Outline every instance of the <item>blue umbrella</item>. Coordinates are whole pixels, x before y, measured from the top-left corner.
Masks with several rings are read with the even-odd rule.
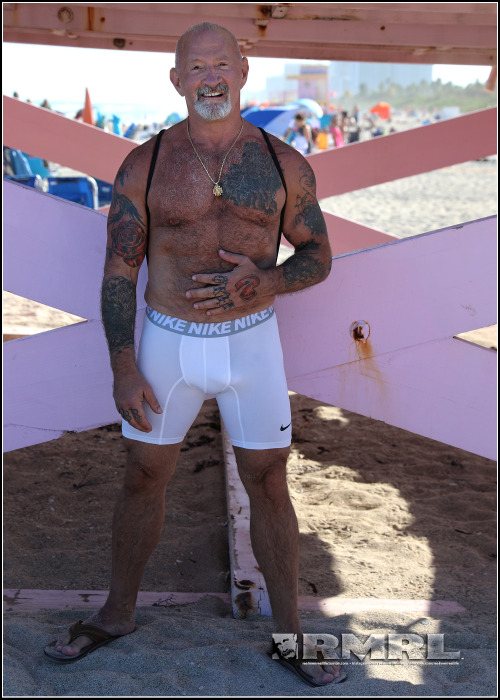
[[[283,107],[277,107],[262,109],[245,113],[245,119],[256,126],[264,128],[268,132],[280,138],[283,137],[298,110],[296,106],[287,106]]]
[[[296,105],[301,105],[305,107],[317,117],[320,119],[324,114],[323,108],[315,101],[311,99],[307,98],[302,98],[296,101]]]

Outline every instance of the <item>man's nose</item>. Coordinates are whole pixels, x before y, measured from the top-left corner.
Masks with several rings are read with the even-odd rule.
[[[218,68],[212,66],[208,66],[205,76],[205,81],[210,87],[214,87],[221,81],[220,72]]]

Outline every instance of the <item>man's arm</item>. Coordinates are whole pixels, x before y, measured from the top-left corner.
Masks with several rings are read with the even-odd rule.
[[[111,366],[114,376],[114,397],[118,412],[135,428],[144,431],[150,431],[151,427],[145,417],[142,404],[145,399],[155,411],[162,412],[150,387],[138,370],[135,357],[135,321],[137,306],[136,291],[139,269],[145,257],[147,246],[146,213],[142,193],[138,181],[141,174],[135,157],[132,153],[123,163],[115,180],[111,205],[108,217],[106,258],[101,293],[101,313],[110,355]]]
[[[285,167],[288,194],[284,220],[284,237],[295,247],[295,253],[274,271],[275,294],[287,294],[312,286],[326,279],[331,269],[332,254],[329,242],[326,224],[316,196],[316,180],[312,169],[305,158],[300,157],[299,163],[293,164],[289,176]]]

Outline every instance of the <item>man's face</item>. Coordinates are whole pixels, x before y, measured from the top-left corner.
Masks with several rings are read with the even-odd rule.
[[[246,58],[241,58],[230,38],[223,33],[215,31],[203,31],[189,37],[180,53],[178,68],[171,70],[171,81],[178,92],[185,97],[189,112],[191,107],[203,118],[209,120],[225,119],[235,107],[239,109],[239,98],[240,90],[246,82],[248,71],[248,63]]]

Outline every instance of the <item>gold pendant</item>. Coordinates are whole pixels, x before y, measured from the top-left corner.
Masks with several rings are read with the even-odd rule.
[[[213,190],[213,194],[217,197],[221,196],[223,192],[223,190],[221,186],[218,183],[214,185]]]

